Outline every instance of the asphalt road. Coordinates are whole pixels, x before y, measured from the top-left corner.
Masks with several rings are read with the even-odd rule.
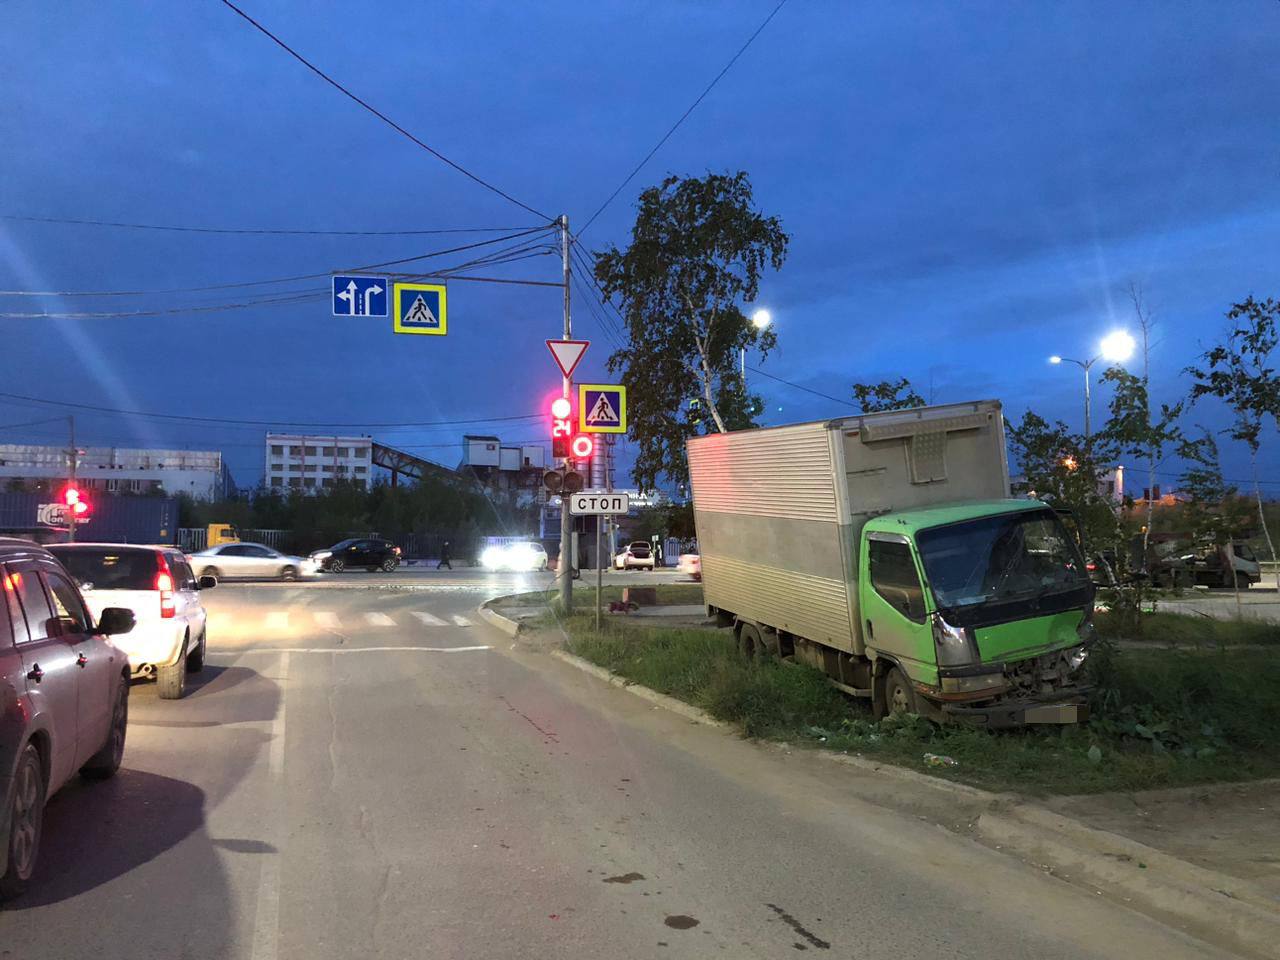
[[[0,913],[0,956],[36,960],[455,958],[791,957],[803,952],[855,958],[1156,958],[1219,957],[1212,949],[1094,895],[906,813],[865,802],[849,789],[851,778],[875,775],[758,746],[689,722],[512,642],[477,618],[475,607],[487,596],[529,587],[530,578],[461,572],[413,578],[416,589],[358,589],[319,584],[222,587],[206,596],[211,615],[209,663],[184,701],[159,701],[152,684],[134,686],[125,769],[108,784],[73,783],[49,803],[40,872],[31,892]]]

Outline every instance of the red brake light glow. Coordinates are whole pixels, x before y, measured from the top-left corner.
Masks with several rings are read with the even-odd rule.
[[[160,594],[160,614],[162,619],[168,619],[176,617],[176,606],[173,594],[174,582],[167,562],[163,554],[156,553],[158,570],[155,582],[155,588]]]

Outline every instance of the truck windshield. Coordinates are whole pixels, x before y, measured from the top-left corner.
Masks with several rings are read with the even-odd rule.
[[[972,619],[962,613],[1001,604],[1019,602],[1037,610],[1046,597],[1062,598],[1054,607],[1076,605],[1076,593],[1089,590],[1089,581],[1077,549],[1056,516],[1047,510],[979,518],[921,531],[915,538],[937,607],[955,624]]]

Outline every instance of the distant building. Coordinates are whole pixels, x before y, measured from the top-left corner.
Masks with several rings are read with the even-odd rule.
[[[77,484],[83,489],[125,494],[164,493],[170,495],[185,494],[201,500],[219,499],[234,493],[235,485],[221,452],[184,450],[91,447],[81,448],[76,470]],[[65,481],[69,474],[68,448],[55,446],[15,444],[0,444],[0,486],[35,491],[47,491]]]
[[[299,489],[311,491],[334,486],[338,479],[350,480],[366,488],[370,486],[372,467],[372,440],[368,437],[301,435],[267,433],[265,441],[265,485],[271,489]]]

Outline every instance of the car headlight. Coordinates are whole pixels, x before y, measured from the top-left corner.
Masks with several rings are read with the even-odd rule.
[[[953,626],[946,622],[939,613],[935,613],[932,618],[932,631],[938,666],[965,666],[978,662],[977,648],[968,629]]]
[[[503,558],[503,551],[497,548],[492,547],[485,550],[482,555],[481,560],[483,566],[492,568],[500,565]]]
[[[314,552],[310,556],[312,560],[319,561],[326,559],[332,556],[332,551],[325,550]]]

